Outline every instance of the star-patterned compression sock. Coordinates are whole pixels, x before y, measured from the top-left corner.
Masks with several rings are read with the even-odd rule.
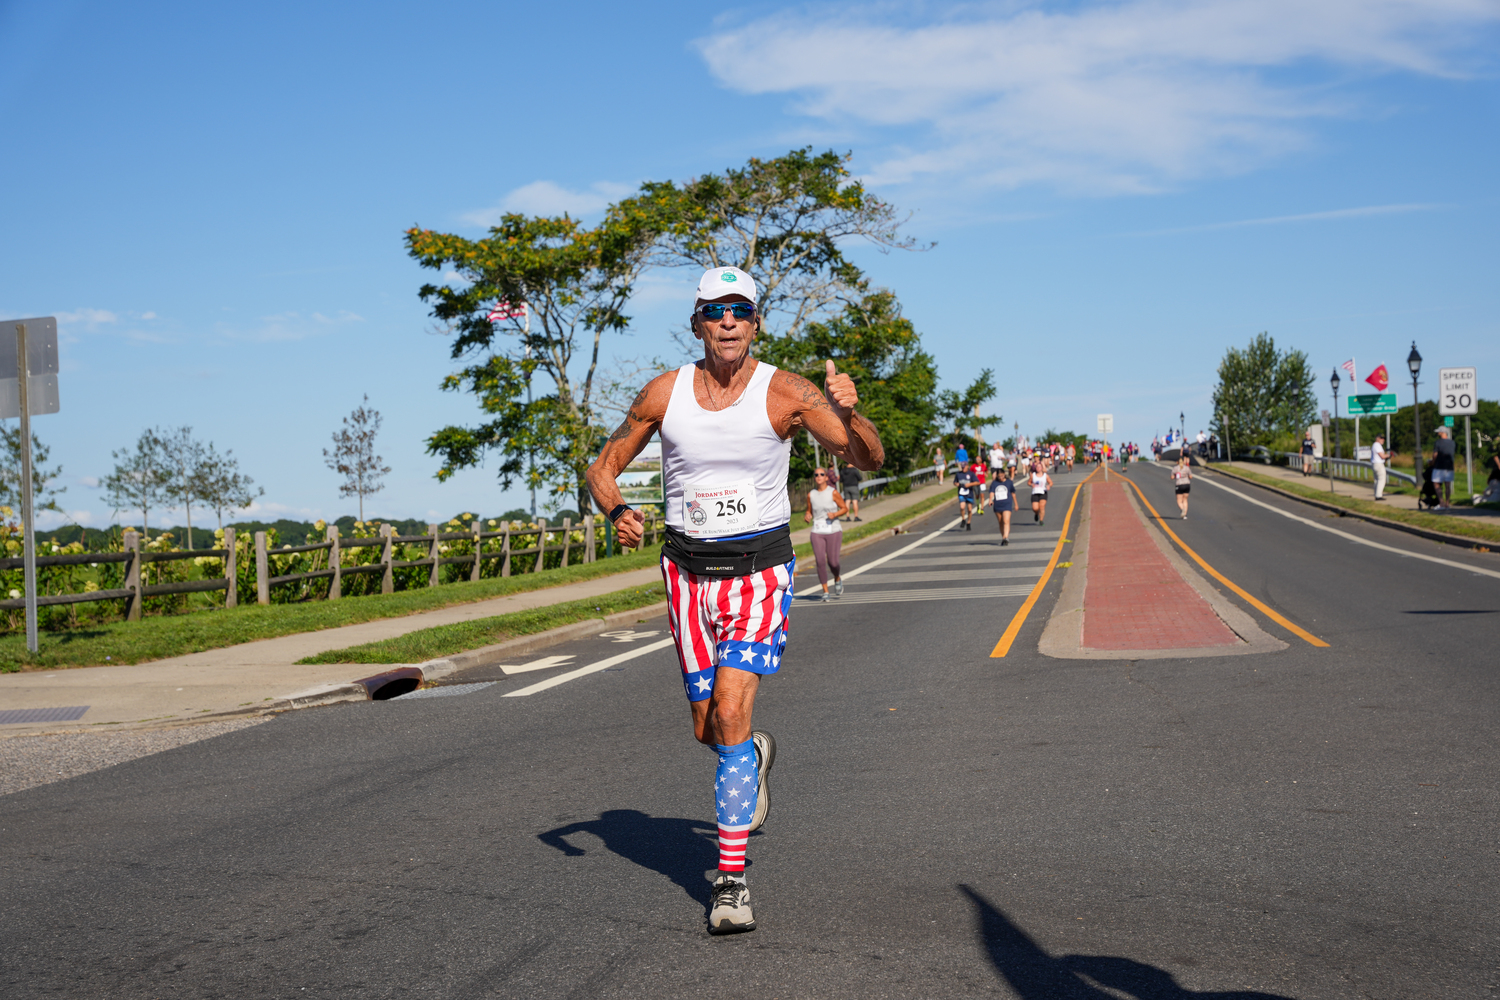
[[[733,746],[715,745],[719,760],[716,774],[715,795],[719,842],[719,871],[743,873],[749,828],[757,801],[759,778],[753,739]]]

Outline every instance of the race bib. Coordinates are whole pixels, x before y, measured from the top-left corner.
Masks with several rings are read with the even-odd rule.
[[[998,500],[1005,500],[1008,496],[1008,488],[1002,485],[996,484],[992,490],[994,498]]]
[[[691,484],[686,487],[683,497],[683,519],[685,534],[695,538],[707,538],[745,533],[756,528],[760,520],[753,484],[747,482],[710,487]]]

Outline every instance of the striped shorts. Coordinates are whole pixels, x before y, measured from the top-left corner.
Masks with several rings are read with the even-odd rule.
[[[683,570],[664,556],[661,565],[667,593],[669,625],[676,643],[687,699],[700,702],[711,697],[717,666],[722,665],[760,674],[777,673],[782,659],[793,593],[792,578],[796,559],[747,576],[723,578],[696,575]]]

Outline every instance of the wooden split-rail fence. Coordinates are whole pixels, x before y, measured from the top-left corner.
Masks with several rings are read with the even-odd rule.
[[[394,592],[394,570],[415,567],[428,567],[427,586],[439,585],[443,566],[469,564],[469,580],[478,581],[485,561],[500,560],[499,577],[542,571],[548,554],[560,553],[560,566],[567,567],[575,550],[585,564],[597,561],[596,519],[587,517],[580,526],[584,538],[574,541],[572,519],[565,519],[561,528],[542,527],[510,528],[484,531],[476,524],[472,531],[444,532],[438,524],[430,525],[427,534],[400,536],[385,524],[379,536],[370,538],[340,538],[337,527],[329,525],[325,542],[269,549],[266,531],[255,532],[253,552],[257,603],[270,604],[272,587],[320,579],[329,579],[328,599],[339,599],[344,576],[379,573],[382,593]],[[163,552],[143,551],[139,532],[125,531],[121,553],[80,553],[37,557],[37,567],[125,563],[123,587],[71,594],[39,595],[38,607],[124,599],[126,620],[139,620],[147,597],[224,589],[226,607],[237,606],[237,560],[234,528],[225,528],[224,548]],[[223,560],[224,577],[141,585],[142,568],[145,563],[174,561],[206,556]],[[308,572],[272,576],[271,557],[327,551],[327,568]],[[341,565],[344,550],[376,546],[381,547],[380,561],[354,566]],[[429,548],[426,557],[413,560],[394,559],[396,545],[424,544]],[[659,544],[664,526],[662,517],[647,520],[643,544]],[[441,550],[444,542],[471,541],[474,551],[464,555],[444,556]],[[0,610],[24,609],[24,598],[0,600]],[[15,569],[23,565],[20,558],[0,559],[0,569]],[[549,544],[547,534],[561,536]]]

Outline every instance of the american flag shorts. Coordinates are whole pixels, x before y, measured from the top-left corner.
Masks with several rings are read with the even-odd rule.
[[[691,574],[663,556],[662,569],[668,600],[669,625],[676,644],[686,693],[691,702],[710,698],[719,664],[760,674],[776,673],[781,663],[793,594],[792,578],[796,559],[747,576],[723,578]]]

